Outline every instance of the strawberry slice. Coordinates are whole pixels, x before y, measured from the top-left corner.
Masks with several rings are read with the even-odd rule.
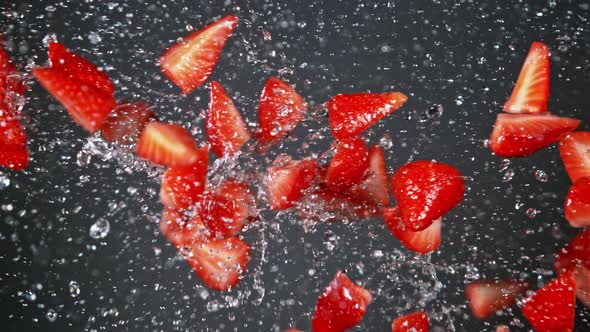
[[[359,200],[368,202],[378,206],[387,206],[390,200],[389,185],[383,150],[377,145],[373,145],[369,150],[368,154],[369,166],[369,174],[364,181],[352,188],[352,191]]]
[[[576,277],[576,284],[578,288],[576,294],[582,303],[590,308],[590,229],[588,229],[578,235],[564,248],[559,252],[555,260],[555,270],[559,273],[564,273],[568,271],[573,272]]]
[[[204,191],[206,180],[208,165],[208,147],[199,148],[199,157],[197,162],[190,166],[181,166],[171,167],[167,169],[163,177],[160,192],[160,200],[166,207],[181,208],[187,208],[196,204]]]
[[[392,321],[392,332],[429,332],[429,317],[427,313],[423,311],[419,311],[407,315],[401,316],[397,318]]]
[[[590,177],[578,179],[570,189],[565,201],[565,217],[572,227],[585,227],[590,226]]]
[[[270,77],[267,81],[260,97],[258,111],[260,128],[259,135],[260,139],[267,142],[279,139],[295,128],[297,124],[301,121],[308,106],[307,102],[288,84],[275,77]]]
[[[211,145],[211,148],[218,157],[225,155],[231,155],[238,151],[251,137],[246,124],[230,98],[220,83],[213,81],[211,85],[210,100],[206,117],[206,131],[207,139]]]
[[[547,106],[549,97],[550,85],[550,65],[549,48],[546,44],[534,41],[526,58],[511,96],[504,106],[504,111],[510,113],[531,113],[531,114],[547,112]]]
[[[92,133],[98,130],[105,120],[111,111],[115,108],[116,104],[112,95],[108,94],[94,86],[72,78],[66,73],[58,69],[50,68],[35,68],[31,71],[35,77],[47,91],[51,93],[65,108],[69,113],[74,121],[79,124],[88,131]]]
[[[407,100],[407,96],[398,92],[391,92],[387,93],[370,93],[340,94],[333,97],[328,101],[328,110],[330,127],[335,138],[339,140],[356,136],[373,125],[373,124],[402,106]]]
[[[203,195],[203,199],[199,205],[199,213],[206,225],[216,237],[221,238],[229,237],[238,235],[242,229],[248,222],[250,217],[253,215],[254,197],[248,185],[233,179],[228,179],[213,191],[209,190]]]
[[[207,229],[198,215],[190,216],[177,209],[167,208],[162,212],[162,218],[160,222],[160,230],[175,247],[180,248],[192,245],[195,242],[199,242],[206,241],[210,235]]]
[[[315,332],[341,332],[358,324],[362,319],[366,311],[367,307],[372,301],[372,297],[369,291],[362,287],[355,284],[342,272],[338,271],[334,278],[325,289],[317,301],[312,319],[312,330]]]
[[[93,64],[87,60],[69,50],[61,43],[52,41],[49,45],[48,50],[48,56],[51,64],[51,68],[60,70],[66,73],[69,78],[78,80],[83,83],[90,85],[100,90],[109,95],[114,94],[114,86],[106,73],[100,70]]]
[[[465,292],[468,303],[474,316],[480,319],[486,319],[493,315],[498,311],[505,309],[515,304],[517,297],[525,293],[528,288],[528,283],[516,280],[478,280],[470,283],[466,285]]]
[[[167,124],[154,122],[150,122],[145,127],[141,135],[138,143],[136,149],[139,156],[152,162],[172,167],[179,166],[189,166],[198,162],[201,158],[202,152],[196,145],[190,132],[178,125],[174,124]]]
[[[566,170],[572,182],[574,183],[579,179],[585,177],[590,177],[590,132],[586,131],[579,131],[577,132],[573,132],[564,137],[559,143],[559,151]]]
[[[203,84],[211,75],[226,42],[235,28],[239,20],[237,17],[229,15],[198,30],[185,37],[182,41],[172,46],[164,53],[160,59],[160,65],[163,73],[186,94]]]
[[[314,182],[318,174],[318,168],[317,163],[313,160],[303,160],[299,161],[289,160],[276,160],[273,166],[268,168],[267,187],[268,198],[271,209],[276,210],[281,210],[290,208],[295,202],[300,200],[305,190],[309,188]]]
[[[246,271],[250,258],[250,246],[245,242],[234,237],[230,238],[199,242],[194,243],[189,254],[185,258],[195,272],[209,288],[222,291],[231,289],[236,286]]]
[[[0,144],[0,166],[14,170],[19,171],[24,169],[28,166],[29,160],[29,154],[28,149],[24,146],[19,147],[11,146],[7,146]],[[0,136],[2,135],[0,132]]]
[[[328,166],[325,176],[326,185],[331,190],[338,192],[342,192],[346,191],[352,186],[361,182],[366,173],[369,166],[367,149],[363,140],[355,137],[343,140],[339,142],[335,153]]]
[[[442,216],[435,220],[432,224],[422,231],[414,231],[407,229],[402,219],[400,209],[397,207],[383,209],[383,217],[388,228],[401,243],[409,249],[418,253],[425,254],[438,250],[441,243],[441,238]]]
[[[115,142],[121,145],[133,145],[138,141],[139,137],[145,126],[150,121],[155,120],[153,113],[149,110],[149,106],[142,102],[136,102],[132,103],[127,103],[119,104],[105,121],[101,128],[102,137],[108,142],[113,143]]]
[[[579,120],[569,118],[546,115],[534,115],[524,114],[518,115],[502,114],[498,114],[490,140],[490,149],[497,155],[501,157],[522,157],[530,155],[559,140],[567,134],[577,128],[581,124]]]
[[[576,280],[571,272],[567,272],[548,283],[541,289],[524,300],[521,310],[536,331],[541,332],[550,332],[573,331],[574,324]]]
[[[447,164],[428,161],[414,161],[403,166],[392,176],[392,188],[404,222],[408,230],[419,231],[426,229],[437,219],[460,203],[464,195],[464,181],[460,172],[452,166]]]

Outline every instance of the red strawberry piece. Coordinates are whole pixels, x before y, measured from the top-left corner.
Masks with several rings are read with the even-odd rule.
[[[369,167],[369,174],[363,182],[352,188],[356,198],[362,201],[365,201],[378,206],[387,206],[390,200],[389,187],[389,183],[386,168],[384,154],[380,146],[375,145],[370,148],[368,153]]]
[[[199,206],[199,213],[204,222],[209,229],[215,236],[224,238],[238,235],[242,229],[248,222],[253,213],[252,209],[254,205],[254,197],[248,185],[233,179],[229,179],[222,183],[219,187],[214,190],[210,190],[204,194],[203,198]]]
[[[572,227],[585,227],[590,226],[590,177],[578,179],[570,189],[565,201],[565,217]]]
[[[15,170],[23,170],[28,166],[29,156],[27,145],[27,136],[17,117],[13,114],[16,110],[13,112],[6,109],[2,109],[2,107],[8,107],[7,105],[3,106],[0,105],[0,166]]]
[[[113,96],[104,92],[89,84],[77,80],[70,77],[64,72],[60,70],[51,68],[33,68],[33,74],[35,77],[47,91],[51,93],[65,108],[69,113],[74,121],[79,124],[88,131],[92,133],[98,130],[109,114],[116,106]]]
[[[498,311],[505,309],[515,304],[517,297],[525,293],[528,288],[528,283],[516,280],[480,280],[469,283],[465,289],[465,294],[472,312],[474,316],[480,319],[486,319],[493,315]]]
[[[234,237],[224,239],[220,239],[209,241],[195,242],[192,247],[190,253],[185,258],[195,272],[209,288],[222,291],[231,289],[236,286],[246,271],[250,258],[250,246],[245,242]]]
[[[66,73],[69,78],[75,79],[98,89],[109,95],[114,94],[114,86],[106,73],[100,70],[92,63],[67,49],[64,45],[58,42],[50,42],[48,49],[48,55],[52,69],[58,69]]]
[[[356,136],[384,117],[391,113],[403,105],[407,100],[407,96],[398,92],[391,92],[387,93],[371,93],[339,94],[332,98],[328,102],[328,109],[330,126],[333,136],[339,140]]]
[[[204,190],[206,181],[208,165],[208,147],[199,148],[199,157],[197,162],[190,166],[181,166],[171,167],[167,169],[163,177],[160,192],[160,200],[166,207],[181,208],[187,208],[196,204]]]
[[[297,204],[297,210],[301,219],[305,221],[323,221],[337,222],[346,221],[346,222],[366,219],[377,215],[378,211],[376,207],[365,202],[357,200],[346,193],[338,193],[325,189],[320,189],[310,193],[303,198],[301,204]]]
[[[346,191],[352,186],[361,182],[369,167],[368,156],[368,152],[364,142],[361,138],[350,138],[345,140],[340,141],[338,145],[335,153],[328,166],[325,177],[326,184],[330,190],[337,191]]]
[[[139,156],[152,162],[172,167],[181,166],[189,166],[198,162],[201,158],[202,152],[197,146],[190,132],[178,125],[174,124],[167,124],[155,122],[150,122],[145,127],[141,135],[138,143],[136,149]]]
[[[293,328],[289,328],[291,329],[284,330],[283,332],[303,332],[303,331]]]
[[[267,187],[268,198],[271,209],[276,210],[281,210],[290,208],[295,202],[300,200],[305,190],[309,188],[314,182],[318,174],[318,170],[317,163],[313,160],[304,160],[298,161],[290,160],[286,160],[282,162],[275,161],[274,165],[268,168]]]
[[[397,201],[404,222],[408,230],[419,231],[424,230],[435,221],[461,202],[464,194],[464,181],[460,172],[452,166],[447,164],[428,161],[414,161],[403,166],[392,176],[392,185],[393,193]]]
[[[579,179],[585,177],[590,177],[590,132],[584,131],[576,131],[578,132],[573,132],[564,137],[559,143],[559,151],[566,170],[572,182],[575,182]]]
[[[440,217],[424,230],[420,231],[414,231],[407,229],[401,217],[401,213],[399,207],[395,207],[391,208],[385,208],[383,211],[383,217],[388,228],[401,243],[409,249],[422,254],[426,254],[435,251],[440,247],[441,241],[441,237],[442,217]]]
[[[8,168],[14,170],[19,171],[25,169],[28,165],[29,159],[29,155],[28,150],[25,145],[20,147],[10,146],[5,146],[0,143],[0,166]]]
[[[186,94],[203,84],[211,75],[226,42],[235,28],[239,20],[237,17],[229,15],[222,18],[187,36],[180,42],[172,46],[164,53],[160,59],[160,65],[163,73]]]
[[[172,244],[178,248],[189,246],[196,242],[200,242],[208,240],[210,234],[198,215],[191,216],[177,209],[167,208],[162,212],[162,218],[160,222],[160,230],[168,239]]]
[[[362,287],[353,283],[343,272],[338,271],[335,277],[324,290],[317,302],[312,319],[312,332],[341,332],[354,326],[361,321],[366,311],[367,307],[372,301],[372,297],[369,291]]]
[[[0,109],[11,110],[15,109],[14,100],[15,95],[23,96],[25,91],[21,76],[12,62],[9,56],[3,48],[2,45],[3,41],[1,33],[0,36]]]
[[[564,248],[559,252],[555,260],[555,270],[559,273],[564,273],[568,271],[573,272],[576,277],[577,291],[577,296],[584,304],[590,308],[590,229],[588,229],[578,235]]]
[[[550,66],[549,47],[543,43],[539,42],[534,42],[526,58],[511,96],[504,106],[504,111],[510,113],[532,113],[530,114],[547,112],[547,105],[549,97],[550,85]]]
[[[416,312],[396,318],[392,323],[392,332],[429,332],[429,318],[427,312],[420,311]]]
[[[522,114],[518,115],[504,114],[498,114],[490,140],[490,149],[497,155],[501,157],[522,157],[530,155],[559,140],[579,126],[580,121],[575,119],[546,115],[536,115]]]
[[[559,276],[545,285],[544,287],[524,300],[521,309],[524,315],[536,331],[541,332],[556,332],[573,331],[574,326],[576,281],[574,276],[570,271]]]
[[[288,84],[275,77],[270,77],[267,81],[260,97],[258,111],[260,127],[259,137],[264,141],[272,141],[280,138],[295,128],[297,124],[301,121],[308,106],[307,102]]]
[[[108,142],[112,143],[115,142],[121,145],[132,145],[136,143],[147,122],[155,119],[153,113],[149,110],[149,106],[142,102],[135,102],[133,103],[129,103],[119,104],[111,114],[105,121],[101,128],[102,137]]]
[[[498,325],[496,328],[496,332],[510,332],[510,330],[508,326],[504,325]]]
[[[211,148],[216,155],[220,157],[224,155],[231,155],[238,151],[251,137],[246,124],[230,98],[226,93],[222,85],[214,80],[211,84],[210,100],[206,118],[206,131],[207,139],[211,145]]]

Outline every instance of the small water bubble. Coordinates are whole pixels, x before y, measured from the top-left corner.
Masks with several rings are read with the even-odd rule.
[[[547,182],[548,180],[548,174],[544,171],[539,169],[537,170],[536,170],[534,174],[536,179],[541,182]]]
[[[199,292],[199,297],[200,295],[201,299],[205,300],[209,297],[209,293],[208,290],[204,289],[203,289]]]
[[[501,163],[500,162],[499,171],[502,172],[503,172],[507,170],[511,162],[509,159],[503,159]]]
[[[455,103],[457,106],[461,106],[462,105],[464,101],[462,96],[458,96],[455,101]]]
[[[443,114],[444,110],[442,106],[443,105],[438,104],[433,106],[427,110],[423,112],[420,116],[420,122],[426,122],[431,120],[434,119],[440,118]]]
[[[2,190],[8,188],[10,185],[10,179],[6,173],[0,172],[0,190]]]
[[[194,28],[191,24],[187,24],[185,27],[186,30],[189,31],[189,32],[194,30]]]
[[[538,214],[538,210],[537,210],[534,208],[528,208],[525,212],[528,218],[532,219]]]
[[[515,171],[512,169],[507,169],[503,175],[502,180],[502,182],[506,183],[511,181],[513,178],[515,174]]]
[[[46,314],[46,319],[50,322],[55,322],[57,319],[57,314],[55,310],[53,309],[49,309]]]
[[[52,5],[49,5],[45,7],[45,10],[48,12],[54,12],[56,11],[56,7]]]
[[[31,302],[34,302],[37,298],[36,294],[32,291],[30,290],[26,290],[22,295],[25,299]]]
[[[71,296],[73,297],[77,297],[80,293],[80,289],[79,284],[75,281],[70,281],[69,286],[69,291]]]
[[[101,239],[105,237],[106,237],[110,230],[110,224],[107,220],[103,218],[99,218],[90,228],[90,236],[95,239]]]

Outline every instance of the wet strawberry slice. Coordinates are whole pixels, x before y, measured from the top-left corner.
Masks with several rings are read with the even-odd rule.
[[[281,163],[276,163],[268,169],[267,184],[267,188],[268,198],[271,209],[276,210],[281,210],[290,208],[295,202],[300,200],[305,190],[311,186],[317,178],[318,172],[317,163],[313,160],[303,160],[299,161],[293,160],[287,160]]]
[[[456,168],[447,164],[428,161],[414,161],[403,166],[392,176],[392,188],[406,226],[409,230],[418,231],[424,230],[436,220],[460,203],[463,198],[465,189],[462,175]]]
[[[24,146],[7,146],[0,143],[0,166],[3,167],[18,171],[25,169],[28,165],[29,161],[29,154],[28,149]]]
[[[14,97],[19,96],[24,96],[25,90],[21,75],[17,70],[6,51],[2,48],[3,42],[2,34],[0,34],[0,110],[10,111],[14,111],[16,107]]]
[[[336,139],[340,140],[356,136],[384,117],[391,113],[403,105],[407,100],[407,96],[398,92],[390,92],[388,93],[370,93],[340,94],[332,98],[328,102],[328,109],[330,126],[333,135]]]
[[[11,111],[0,109],[0,145],[10,147],[26,147],[27,141],[27,136],[25,131],[17,117]]]
[[[420,231],[414,231],[407,229],[402,219],[400,209],[397,207],[383,209],[383,217],[386,224],[389,229],[400,242],[409,249],[418,253],[425,254],[438,250],[441,243],[441,237],[442,217],[440,217],[424,230]]]
[[[590,177],[590,132],[584,131],[577,131],[569,134],[560,141],[559,146],[560,155],[566,170],[572,182],[574,183],[579,179],[585,177]]]
[[[490,149],[497,155],[501,157],[522,157],[530,155],[542,149],[559,140],[579,126],[580,121],[575,119],[546,115],[536,115],[522,114],[518,115],[504,114],[498,114],[490,140]]]
[[[573,331],[574,326],[576,281],[572,272],[566,272],[548,283],[541,289],[523,301],[523,305],[521,309],[524,315],[536,331],[541,332],[556,332]]]
[[[288,84],[275,77],[271,77],[267,81],[260,97],[258,113],[260,127],[259,138],[264,141],[269,142],[280,138],[292,131],[303,118],[308,105],[306,101]]]
[[[590,229],[588,229],[578,235],[564,248],[558,253],[554,263],[555,269],[558,273],[564,273],[568,271],[573,272],[576,277],[576,283],[578,288],[576,293],[581,302],[585,305],[590,308]]]
[[[92,85],[74,79],[64,72],[58,69],[48,68],[34,68],[32,72],[35,77],[47,91],[53,95],[65,108],[75,122],[79,124],[88,131],[92,133],[98,130],[102,125],[111,111],[115,108],[116,104],[112,95],[108,94]]]
[[[181,166],[190,166],[198,162],[201,158],[202,152],[197,146],[190,132],[178,125],[174,124],[167,124],[154,122],[150,122],[145,127],[138,142],[136,149],[139,156],[152,162],[172,167]]]
[[[111,114],[105,121],[101,128],[102,137],[108,142],[113,143],[115,142],[121,145],[133,145],[137,142],[146,124],[150,121],[155,120],[153,113],[149,110],[149,106],[142,102],[136,102],[132,103],[127,103],[119,104]]]
[[[429,317],[427,313],[422,311],[418,311],[420,312],[416,312],[396,318],[392,323],[392,332],[429,332]]]
[[[171,167],[167,169],[163,177],[160,192],[160,200],[165,206],[175,208],[187,208],[195,205],[199,200],[204,190],[206,181],[208,166],[208,146],[198,149],[199,155],[198,161],[194,164],[190,166],[181,166]]]
[[[212,81],[211,86],[210,100],[206,118],[206,133],[208,142],[211,144],[211,148],[218,157],[225,155],[231,155],[240,150],[245,143],[250,140],[251,136],[245,123],[232,101],[223,88],[218,82]]]
[[[565,217],[572,227],[585,227],[590,226],[590,177],[586,177],[578,180],[570,189],[566,198],[564,210],[565,210]]]
[[[362,319],[368,306],[372,301],[372,297],[368,290],[355,284],[342,272],[338,271],[336,275],[318,298],[312,319],[312,332],[340,332],[350,328],[358,324]]]
[[[160,230],[175,247],[180,248],[190,246],[195,242],[200,242],[208,240],[210,236],[209,232],[198,215],[191,216],[180,210],[166,207],[162,214],[162,218],[160,222]]]
[[[469,283],[465,289],[465,294],[470,308],[475,317],[482,319],[486,319],[493,315],[498,311],[505,309],[515,304],[517,298],[525,293],[528,288],[528,283],[516,280],[480,280]]]
[[[370,148],[368,153],[369,167],[369,173],[365,180],[351,189],[357,199],[368,202],[375,205],[382,206],[386,206],[390,203],[389,184],[385,162],[384,153],[380,146],[375,145]]]
[[[336,151],[327,168],[325,176],[325,181],[328,188],[335,192],[347,192],[351,186],[359,184],[367,174],[369,166],[368,157],[368,152],[364,141],[360,138],[350,138],[339,142]]]
[[[178,43],[169,48],[160,59],[160,65],[163,73],[186,94],[203,84],[211,75],[226,42],[235,28],[239,20],[237,17],[229,15],[222,18],[191,34]]]

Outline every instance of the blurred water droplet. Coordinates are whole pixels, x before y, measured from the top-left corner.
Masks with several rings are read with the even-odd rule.
[[[536,179],[541,182],[547,182],[548,180],[548,176],[546,172],[542,170],[538,169],[540,170],[536,170],[534,174]]]
[[[70,281],[69,286],[69,291],[71,296],[73,297],[77,297],[80,293],[80,289],[79,284],[75,281]]]
[[[499,167],[499,171],[502,172],[508,169],[509,166],[511,162],[509,159],[503,159]]]
[[[49,5],[45,7],[45,10],[48,12],[54,12],[56,11],[56,7],[52,5]]]
[[[441,104],[437,105],[434,105],[429,109],[423,112],[420,116],[420,122],[426,122],[431,120],[434,119],[440,118],[443,114],[444,110]]]
[[[55,322],[57,319],[57,314],[54,309],[49,309],[46,314],[46,319],[50,322]]]
[[[502,182],[507,183],[505,182],[510,182],[513,178],[515,174],[515,171],[512,169],[507,169],[504,174],[502,178]]]
[[[103,218],[99,218],[90,228],[90,236],[95,239],[101,239],[105,237],[106,237],[110,230],[110,224],[107,220]]]
[[[7,174],[5,174],[2,172],[0,172],[0,190],[6,189],[6,188],[10,186],[10,179]]]
[[[88,39],[91,44],[95,44],[95,45],[101,42],[102,40],[102,39],[98,33],[93,31],[88,34]]]

